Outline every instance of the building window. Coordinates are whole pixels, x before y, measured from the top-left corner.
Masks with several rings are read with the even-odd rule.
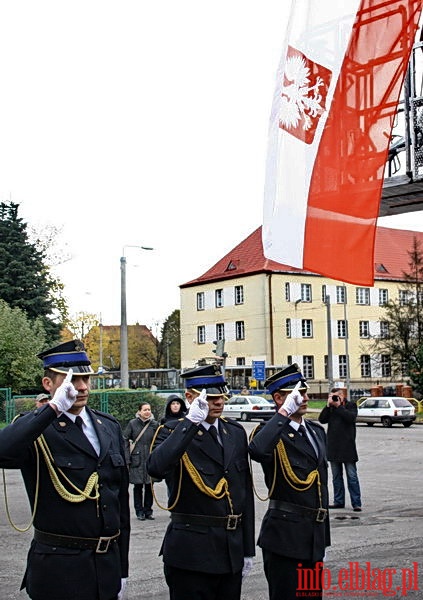
[[[380,337],[383,338],[388,338],[389,336],[389,322],[387,321],[380,321]]]
[[[346,302],[346,287],[344,286],[336,286],[336,302],[339,304],[345,304]]]
[[[370,355],[361,355],[360,360],[361,373],[361,377],[365,378],[371,377]]]
[[[289,338],[291,338],[291,319],[289,318],[287,318],[285,322],[286,337]]]
[[[205,331],[205,326],[203,325],[197,327],[197,343],[200,344],[204,344],[206,340]]]
[[[197,309],[198,311],[206,309],[205,308],[205,296],[204,292],[201,292],[197,293]]]
[[[327,379],[328,379],[328,355],[324,355],[324,378]]]
[[[223,323],[219,323],[217,324],[216,325],[216,340],[224,340],[225,338],[224,324]]]
[[[286,283],[285,284],[285,300],[288,302],[290,302],[290,283],[288,282]]]
[[[337,320],[337,337],[340,338],[346,338],[347,334],[347,324],[345,320]]]
[[[245,357],[237,357],[236,360],[236,365],[239,366],[245,366]]]
[[[410,303],[410,302],[412,295],[410,291],[406,290],[399,290],[399,300],[400,306],[404,306]]]
[[[327,293],[326,285],[322,285],[322,303],[326,303],[326,299]]]
[[[312,356],[303,356],[303,371],[302,369],[303,374],[306,379],[313,379],[314,377],[314,357]]]
[[[223,307],[223,289],[218,289],[216,290],[215,291],[215,304],[216,308],[221,307]]]
[[[301,301],[304,302],[311,302],[312,300],[312,295],[311,284],[301,284]]]
[[[235,321],[236,340],[244,340],[245,338],[244,321],[237,321],[236,323]]]
[[[369,338],[370,336],[369,321],[359,321],[359,337],[362,338]]]
[[[244,303],[244,292],[242,284],[237,286],[235,286],[235,305],[239,305]]]
[[[391,375],[391,359],[390,355],[381,355],[381,373],[382,377],[390,377]]]
[[[313,337],[313,331],[312,320],[310,319],[303,319],[301,323],[302,331],[302,337],[305,338],[309,338]]]
[[[342,378],[347,378],[347,356],[345,355],[339,355],[338,359],[339,377]]]
[[[291,365],[293,361],[292,362],[292,357],[293,356],[289,355],[287,357],[287,364],[290,365]]]
[[[356,304],[363,305],[370,305],[370,290],[367,288],[358,287],[357,289],[356,287]]]
[[[379,289],[379,306],[381,306],[385,305],[388,301],[388,290],[386,289]]]

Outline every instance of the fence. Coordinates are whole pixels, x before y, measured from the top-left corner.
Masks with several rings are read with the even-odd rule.
[[[148,402],[151,406],[155,420],[160,420],[164,413],[167,398],[171,393],[175,393],[184,398],[184,390],[177,389],[175,390],[128,390],[122,391],[116,390],[104,391],[106,390],[91,391],[89,401],[90,407],[113,415],[121,424],[123,428],[130,419],[134,418],[140,402]],[[35,396],[12,396],[10,388],[0,389],[0,422],[10,423],[17,414],[33,410],[35,406]]]

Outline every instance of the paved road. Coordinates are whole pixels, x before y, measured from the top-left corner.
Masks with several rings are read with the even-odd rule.
[[[401,589],[402,584],[420,585],[423,591],[423,511],[422,501],[423,481],[421,462],[423,454],[423,426],[412,426],[409,430],[397,425],[388,430],[379,426],[369,427],[358,425],[359,475],[363,493],[364,509],[362,513],[353,513],[349,506],[344,510],[331,511],[332,545],[327,555],[325,576],[328,583],[335,584],[341,569],[347,568],[356,581],[368,579],[368,568],[379,569],[379,573],[374,572],[372,579],[376,587],[395,588],[390,597],[417,600],[423,597],[422,591],[410,590],[406,596]],[[155,508],[156,521],[139,522],[134,518],[132,523],[131,572],[126,600],[168,599],[167,588],[162,575],[162,564],[158,554],[168,519],[168,512]],[[32,532],[19,533],[11,529],[6,517],[3,495],[0,491],[0,600],[24,599],[28,597],[19,588]],[[28,505],[19,472],[7,471],[6,476],[10,509],[15,521],[22,526],[29,518]],[[262,572],[260,550],[251,573],[244,585],[243,600],[264,600],[268,598],[266,582]],[[326,598],[369,598],[364,592],[341,592],[332,590],[326,593]],[[259,496],[265,495],[260,469],[254,464],[254,478]],[[266,508],[266,502],[256,501],[257,531]],[[158,497],[165,503],[165,490],[162,483],[156,486]],[[415,580],[412,563],[418,563],[419,582]],[[376,589],[371,598],[386,598]],[[249,432],[255,424],[248,423],[244,425]],[[397,569],[395,573],[386,569]]]

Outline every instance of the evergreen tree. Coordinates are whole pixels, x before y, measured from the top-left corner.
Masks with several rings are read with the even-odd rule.
[[[19,308],[23,310],[30,321],[41,319],[48,341],[53,344],[58,340],[61,326],[53,320],[53,313],[55,306],[54,296],[60,283],[51,276],[46,261],[45,251],[38,248],[36,244],[29,241],[27,225],[18,215],[19,204],[9,203],[0,203],[0,299],[4,300],[11,308]]]
[[[164,322],[161,332],[162,358],[165,367],[180,369],[181,359],[180,328],[180,310],[176,309],[170,314]]]

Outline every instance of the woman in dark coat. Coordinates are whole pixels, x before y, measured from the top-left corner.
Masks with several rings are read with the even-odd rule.
[[[168,397],[164,416],[161,420],[161,425],[171,420],[183,418],[187,412],[186,404],[178,395],[174,394],[170,394]]]
[[[146,464],[150,452],[150,448],[155,432],[160,424],[154,420],[151,410],[150,404],[146,402],[142,402],[139,406],[136,418],[130,421],[123,432],[126,443],[126,448],[129,459],[129,481],[134,485],[133,492],[134,506],[137,518],[140,520],[154,520],[152,507],[153,501],[151,479],[147,473]],[[138,437],[142,431],[142,436]]]

